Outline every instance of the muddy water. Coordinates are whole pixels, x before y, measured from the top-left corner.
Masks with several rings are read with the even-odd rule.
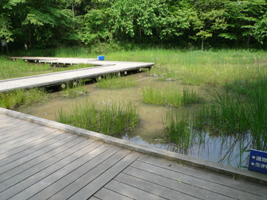
[[[127,132],[117,137],[134,142],[168,150],[189,155],[210,161],[219,162],[229,148],[221,147],[220,143],[221,141],[219,137],[209,137],[207,133],[206,144],[200,144],[196,143],[191,149],[181,149],[168,141],[163,128],[162,120],[165,119],[167,113],[170,108],[166,106],[159,106],[142,103],[142,88],[149,86],[153,86],[154,88],[163,87],[167,89],[176,88],[182,92],[184,88],[192,89],[196,90],[197,94],[206,101],[212,101],[215,89],[220,92],[221,88],[215,88],[207,86],[192,86],[184,85],[178,81],[165,81],[167,82],[160,81],[155,77],[148,76],[146,72],[144,72],[124,77],[127,78],[134,78],[137,82],[137,86],[135,87],[123,89],[101,89],[97,87],[97,84],[92,84],[86,85],[86,90],[89,94],[85,96],[81,96],[73,99],[62,98],[61,92],[50,94],[55,97],[45,103],[31,106],[26,108],[19,108],[18,111],[33,115],[39,117],[51,120],[56,120],[56,116],[59,109],[67,110],[77,103],[82,103],[86,101],[102,102],[105,101],[121,101],[126,102],[131,101],[138,107],[140,120],[140,125],[132,132]],[[196,104],[178,108],[178,112],[192,112],[198,108],[201,104]],[[236,166],[239,162],[239,158],[231,161],[222,161],[222,163]],[[239,153],[233,146],[233,156]]]

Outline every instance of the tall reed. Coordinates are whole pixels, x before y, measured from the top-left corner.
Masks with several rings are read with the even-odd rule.
[[[109,101],[104,101],[96,103],[94,102],[87,102],[84,104],[76,104],[71,111],[63,111],[63,109],[59,110],[57,120],[62,123],[68,124],[85,129],[98,132],[109,135],[116,135],[121,133],[124,131],[132,131],[134,127],[138,124],[139,120],[138,119],[138,112],[135,106],[131,102],[125,103],[118,102],[114,102],[107,100]]]

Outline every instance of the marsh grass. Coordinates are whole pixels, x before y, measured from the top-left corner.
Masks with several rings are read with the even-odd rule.
[[[61,84],[62,92],[63,97],[68,98],[74,98],[79,96],[86,95],[87,93],[85,89],[86,86],[85,85],[84,81],[80,80],[81,81],[75,81],[71,83],[70,82],[64,83]]]
[[[149,73],[153,75],[157,74],[160,80],[165,80],[169,78],[182,80],[183,84],[198,85],[216,85],[224,86],[225,83],[230,83],[236,80],[247,79],[256,79],[267,74],[266,62],[267,52],[263,51],[235,50],[198,51],[185,51],[177,49],[169,49],[171,50],[156,48],[154,49],[139,50],[115,52],[107,54],[106,58],[110,60],[127,61],[155,62],[154,68]]]
[[[182,93],[178,90],[174,88],[161,88],[155,89],[152,87],[145,87],[142,91],[142,100],[144,103],[160,105],[164,105],[177,107],[193,103],[198,103],[201,101],[199,96],[198,96],[194,90],[183,89]]]
[[[28,90],[17,90],[9,92],[1,93],[0,94],[0,106],[4,108],[9,108],[7,109],[13,108],[19,106],[28,106],[32,104],[32,103],[43,102],[47,100],[48,96],[47,92],[43,89],[30,89]]]
[[[118,89],[130,87],[133,87],[137,85],[136,81],[132,78],[130,78],[122,77],[117,75],[115,76],[107,75],[106,77],[99,80],[97,80],[97,85],[100,89],[101,88]]]
[[[116,135],[122,133],[122,131],[132,131],[138,123],[138,112],[135,106],[131,102],[125,103],[117,102],[113,102],[109,101],[104,101],[96,103],[92,102],[88,102],[82,105],[80,104],[76,104],[71,111],[67,111],[59,110],[57,120],[62,123],[68,124],[85,129],[98,132],[109,135]]]

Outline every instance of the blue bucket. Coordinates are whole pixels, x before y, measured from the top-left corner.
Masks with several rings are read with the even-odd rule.
[[[97,56],[98,60],[104,60],[104,56]]]

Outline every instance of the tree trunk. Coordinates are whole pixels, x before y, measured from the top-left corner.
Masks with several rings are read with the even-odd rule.
[[[7,54],[9,54],[8,43],[6,43],[6,46]]]
[[[251,35],[248,35],[247,40],[246,44],[247,42],[246,46],[247,44],[247,48],[249,48],[249,44],[251,37]]]
[[[3,53],[4,53],[4,49],[1,43],[1,48]]]
[[[73,25],[75,25],[74,21],[75,13],[75,9],[74,11],[75,7],[74,0],[72,0],[72,13],[73,21]]]
[[[204,38],[202,38],[201,47],[202,52],[204,49]]]

